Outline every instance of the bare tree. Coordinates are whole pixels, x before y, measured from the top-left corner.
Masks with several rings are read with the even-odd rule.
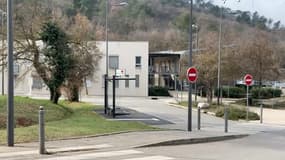
[[[91,30],[90,25],[84,17],[78,16],[73,19],[69,20],[67,18],[60,9],[55,7],[52,11],[50,7],[45,1],[30,0],[16,5],[15,22],[15,32],[15,45],[17,52],[15,56],[18,60],[31,62],[35,69],[38,74],[47,85],[51,79],[51,74],[49,74],[49,68],[42,59],[44,59],[42,43],[40,40],[39,34],[37,34],[41,32],[41,26],[45,23],[49,21],[54,21],[58,23],[61,28],[65,30],[68,34],[69,39],[68,44],[71,48],[73,63],[72,69],[70,73],[68,73],[68,79],[64,84],[67,86],[72,86],[69,91],[70,95],[74,95],[76,90],[78,97],[79,86],[82,86],[82,79],[93,75],[93,71],[95,71],[95,67],[98,63],[98,54],[92,55],[92,53],[97,52],[96,45],[90,45],[88,44],[90,32],[86,32]],[[71,100],[77,100],[77,98],[70,98],[75,96],[67,97]],[[50,99],[53,100],[53,95],[52,93]],[[77,80],[79,81],[70,82],[73,80]]]
[[[200,46],[203,46],[204,50],[199,52],[199,54],[195,55],[194,58],[194,64],[197,68],[198,70],[198,74],[199,78],[198,79],[205,87],[207,91],[207,99],[210,104],[212,101],[213,96],[212,92],[215,87],[217,80],[217,37],[218,37],[216,33],[212,32],[210,33],[209,33],[207,37],[204,37],[202,42]]]
[[[260,86],[264,80],[275,80],[278,78],[279,74],[280,62],[277,57],[277,55],[275,52],[275,48],[276,46],[272,43],[271,39],[268,35],[267,33],[260,31],[256,31],[246,40],[245,41],[244,46],[241,50],[242,55],[243,59],[242,64],[244,72],[249,73],[250,73],[255,77],[253,78],[259,81]]]
[[[66,83],[62,86],[69,101],[79,101],[79,92],[86,82],[86,78],[92,79],[97,68],[100,58],[101,60],[102,54],[98,50],[96,46],[96,42],[88,42],[90,33],[93,29],[91,24],[87,17],[86,17],[79,14],[74,17],[74,22],[71,26],[70,32],[69,32],[71,39],[71,45],[73,52],[73,64],[71,71],[68,75]],[[88,94],[87,86],[85,86],[87,94]]]

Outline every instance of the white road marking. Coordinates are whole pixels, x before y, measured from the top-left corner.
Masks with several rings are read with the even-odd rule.
[[[63,148],[53,149],[47,149],[48,152],[64,152],[76,150],[83,150],[96,149],[100,149],[112,147],[112,145],[106,144],[102,144],[98,145],[90,145],[86,146],[70,147]]]
[[[142,119],[144,118],[140,119],[137,119],[133,118],[135,119],[130,118],[128,119],[109,119],[107,120],[114,121],[161,121],[157,118],[148,118]]]
[[[116,151],[100,152],[90,153],[88,154],[74,155],[69,156],[55,157],[43,159],[42,158],[39,160],[75,160],[82,159],[99,158],[105,158],[109,157],[122,156],[127,155],[140,154],[144,152],[133,150],[119,150],[121,151]]]
[[[8,157],[17,156],[21,156],[33,154],[39,153],[39,151],[32,150],[30,151],[26,151],[16,152],[12,152],[0,153],[0,158]]]
[[[162,156],[150,156],[148,157],[137,158],[123,159],[126,160],[173,160],[174,158]]]
[[[98,149],[112,147],[111,145],[107,144],[102,144],[98,145],[91,145],[85,146],[73,147],[69,147],[54,149],[48,149],[47,147],[47,151],[50,152],[60,152],[76,150],[83,150],[94,149]],[[15,156],[21,156],[37,154],[40,152],[37,150],[28,150],[30,151],[13,152],[0,153],[0,158],[10,157]]]

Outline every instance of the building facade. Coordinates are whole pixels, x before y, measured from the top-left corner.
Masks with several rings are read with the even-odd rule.
[[[149,46],[148,42],[129,42],[111,41],[108,43],[109,67],[109,75],[110,79],[118,70],[125,72],[121,76],[123,77],[136,78],[136,80],[122,80],[116,82],[116,94],[119,96],[148,96],[148,62]],[[28,96],[35,95],[48,95],[49,91],[47,87],[43,82],[36,72],[34,68],[30,63],[20,62],[16,62],[14,66],[14,81],[15,87],[14,91],[16,95],[24,95]],[[92,79],[87,79],[85,83],[84,87],[81,92],[81,95],[101,96],[104,95],[104,76],[106,73],[106,42],[102,41],[97,41],[99,42],[94,42],[103,56],[99,63],[97,70]],[[4,80],[0,79],[2,85],[3,80],[4,81],[4,93],[7,94],[7,69],[4,72]],[[109,93],[112,93],[112,84],[113,83],[109,82]],[[1,84],[0,87],[2,91],[2,87],[3,88]]]
[[[181,82],[179,82],[178,78],[180,71],[180,59],[183,54],[185,54],[186,51],[175,52],[171,51],[163,51],[159,52],[151,52],[149,55],[149,85],[152,86],[157,86],[166,87],[169,89],[176,89],[180,88]]]

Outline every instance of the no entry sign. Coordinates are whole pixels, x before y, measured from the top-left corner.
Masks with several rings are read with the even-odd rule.
[[[246,74],[244,78],[244,81],[247,86],[250,86],[252,84],[253,80],[253,79],[252,75],[248,74]]]
[[[194,67],[190,67],[187,71],[187,78],[190,83],[195,83],[197,79],[198,75],[197,73],[197,69]]]

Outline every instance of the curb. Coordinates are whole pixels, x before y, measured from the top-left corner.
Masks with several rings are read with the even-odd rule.
[[[182,105],[170,103],[168,103],[169,106],[178,107],[176,108],[186,109],[187,107],[182,106]],[[214,116],[217,115],[213,112],[200,110],[205,114],[206,114]],[[198,110],[196,108],[192,108],[192,110],[197,112]]]
[[[243,138],[249,136],[248,134],[242,134],[238,135],[234,135],[218,136],[210,137],[198,138],[182,139],[172,140],[161,142],[150,144],[145,145],[136,147],[134,148],[138,148],[155,147],[167,146],[184,145],[194,144],[203,143],[208,143],[222,141],[237,139]]]

